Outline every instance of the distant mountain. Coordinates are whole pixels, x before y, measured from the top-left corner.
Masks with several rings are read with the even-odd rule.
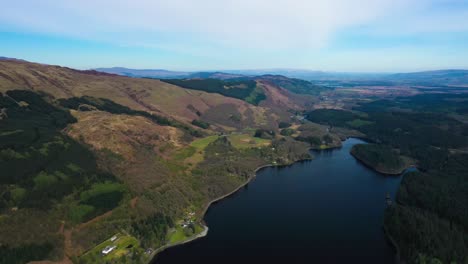
[[[132,69],[121,67],[114,67],[110,68],[99,68],[93,69],[97,71],[108,73],[121,75],[131,77],[144,77],[160,79],[181,78],[185,78],[193,73],[190,72],[172,71],[160,69]]]
[[[211,86],[213,85],[217,87],[215,90],[220,88],[216,86],[220,86],[224,82],[218,82],[214,80],[206,80],[203,82],[198,81],[195,79],[211,79],[222,80],[245,81],[263,81],[282,88],[297,94],[302,94],[317,95],[328,88],[313,84],[307,80],[276,74],[263,74],[269,70],[242,71],[223,72],[219,71],[207,72],[185,72],[171,71],[159,69],[144,69],[140,70],[121,67],[115,67],[113,68],[99,68],[92,70],[109,74],[116,74],[131,77],[162,79],[170,83],[180,85],[186,88],[197,89],[208,91],[212,91]],[[236,98],[245,98],[242,96],[238,97],[234,96]],[[204,87],[197,87],[201,85]],[[292,72],[292,70],[287,72]]]
[[[401,82],[414,83],[427,84],[450,85],[459,85],[468,84],[468,70],[454,69],[447,70],[442,70],[428,71],[408,73],[401,73],[389,75],[384,78],[394,81]]]
[[[112,68],[97,68],[93,70],[102,72],[115,74],[132,77],[142,77],[160,79],[178,79],[205,78],[221,79],[223,80],[228,79],[266,75],[280,75],[291,78],[296,78],[306,80],[345,80],[368,79],[379,78],[388,74],[364,73],[351,73],[329,72],[307,70],[287,69],[268,69],[246,70],[226,70],[206,71],[196,72],[172,71],[161,69],[132,69],[121,67],[114,67]]]
[[[206,78],[225,80],[229,79],[242,78],[246,76],[241,74],[236,74],[221,72],[197,72],[189,75],[185,78],[199,78],[208,79]]]
[[[17,61],[24,61],[24,60],[13,58],[8,57],[0,56],[0,60],[4,60]]]
[[[443,70],[403,73],[362,73],[330,72],[294,69],[266,69],[244,70],[227,70],[217,71],[195,72],[172,71],[160,69],[131,69],[120,67],[113,68],[101,68],[95,69],[96,71],[115,74],[132,77],[143,77],[159,79],[195,79],[199,78],[204,79],[217,79],[224,80],[240,78],[257,78],[260,76],[270,76],[279,76],[310,81],[319,81],[320,83],[330,81],[348,82],[349,81],[358,82],[362,85],[366,86],[367,84],[376,85],[391,85],[401,83],[416,85],[468,85],[468,70]]]
[[[331,72],[319,71],[296,69],[259,69],[257,70],[226,70],[222,72],[225,72],[235,74],[239,74],[252,76],[265,75],[281,75],[286,77],[307,80],[309,81],[314,80],[358,80],[380,78],[388,74],[382,73],[359,73],[337,72]]]

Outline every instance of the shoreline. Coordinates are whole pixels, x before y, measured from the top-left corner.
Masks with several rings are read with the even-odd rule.
[[[216,203],[233,195],[249,184],[252,180],[256,178],[257,172],[264,168],[273,167],[278,167],[289,166],[295,163],[300,162],[313,160],[313,157],[306,159],[302,159],[286,164],[268,164],[257,167],[254,171],[253,175],[250,177],[243,183],[230,192],[226,194],[216,198],[208,202],[208,203],[204,208],[202,212],[203,219],[205,216],[211,205]],[[147,263],[151,263],[155,258],[158,254],[169,248],[179,246],[196,240],[205,237],[208,233],[209,227],[205,224],[203,220],[202,220],[201,224],[203,228],[202,232],[194,235],[185,240],[172,244],[167,244],[160,247],[154,250],[151,254]]]
[[[292,164],[296,162],[302,161],[304,160],[299,160],[289,164],[283,165],[279,165],[269,164],[260,166],[255,169],[253,175],[250,177],[243,183],[237,187],[232,191],[226,194],[216,198],[208,202],[208,203],[204,208],[202,212],[203,217],[203,219],[206,214],[210,206],[236,193],[241,189],[249,184],[252,180],[256,178],[257,175],[256,175],[259,170],[269,167],[287,166]]]
[[[182,245],[188,243],[189,243],[199,238],[201,238],[207,235],[208,231],[208,227],[205,225],[203,225],[203,231],[198,234],[196,234],[186,240],[181,241],[176,243],[170,244],[171,243],[162,246],[154,250],[151,254],[147,263],[149,263],[154,260],[154,259],[157,255],[159,253],[169,248]]]
[[[399,246],[390,234],[389,235],[388,229],[386,224],[384,222],[383,227],[383,231],[385,235],[385,236],[395,250],[396,252],[395,256],[395,260],[396,264],[402,263],[401,260],[400,250]]]
[[[201,233],[194,235],[186,240],[182,241],[172,244],[167,244],[160,247],[154,250],[151,254],[149,259],[147,263],[150,263],[154,260],[158,253],[160,253],[172,247],[180,246],[194,241],[200,238],[205,237],[208,233],[209,228],[203,220],[205,216],[211,205],[221,201],[233,195],[249,184],[251,181],[257,177],[257,173],[262,169],[269,167],[280,167],[289,166],[296,163],[305,161],[309,161],[315,159],[312,154],[311,157],[306,159],[300,159],[287,164],[268,164],[257,167],[254,171],[253,175],[250,177],[243,183],[230,192],[214,199],[208,202],[208,203],[204,208],[202,212],[202,219],[201,223],[203,230]],[[407,167],[399,174],[389,174],[381,172],[369,166],[353,155],[350,150],[351,155],[362,164],[370,169],[375,171],[378,173],[389,176],[401,176],[407,169],[412,168],[418,168],[413,165]],[[393,239],[386,231],[384,225],[384,236],[390,240],[390,244],[395,248],[396,252],[396,256],[399,261],[399,250],[398,246]],[[341,148],[342,144],[338,146],[334,146],[329,148],[323,149],[317,149],[309,148],[309,152],[312,151],[321,151],[334,149]],[[364,139],[355,137],[348,137],[341,141],[341,143],[349,139],[354,138],[361,140],[367,143],[369,142]]]

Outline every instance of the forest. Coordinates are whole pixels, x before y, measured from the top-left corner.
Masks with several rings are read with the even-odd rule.
[[[204,91],[211,93],[218,93],[222,95],[242,100],[254,105],[258,105],[262,101],[266,99],[266,97],[262,89],[257,87],[257,83],[253,80],[230,80],[208,79],[186,79],[182,80],[178,79],[166,79],[162,81],[179,86],[185,88]]]
[[[7,116],[0,124],[0,200],[0,210],[2,214],[0,225],[0,255],[9,259],[9,263],[22,263],[26,261],[47,257],[53,259],[60,258],[63,253],[59,246],[62,242],[57,233],[59,226],[59,219],[66,219],[74,223],[80,223],[114,208],[125,198],[127,190],[114,176],[99,169],[95,161],[95,156],[87,148],[60,132],[66,125],[77,121],[69,112],[51,103],[47,97],[33,92],[14,90],[0,95],[0,108],[4,109]],[[44,222],[48,224],[34,224],[31,219]]]
[[[203,129],[208,129],[210,126],[210,124],[206,122],[200,120],[194,119],[191,123],[194,125]]]
[[[351,153],[353,156],[367,165],[382,173],[389,174],[399,174],[405,169],[407,164],[404,159],[400,156],[398,152],[387,146],[379,144],[357,144],[351,149]]]
[[[206,147],[205,151],[204,160],[196,168],[193,172],[194,177],[198,179],[199,183],[202,188],[201,191],[206,194],[205,196],[211,199],[216,198],[234,189],[254,175],[256,168],[269,164],[273,164],[284,165],[293,163],[295,161],[310,158],[307,145],[291,139],[276,139],[272,141],[271,147],[259,148],[251,148],[241,149],[235,148],[226,136],[221,136]]]
[[[419,258],[424,257],[431,260],[437,259],[443,263],[467,263],[468,257],[468,154],[459,154],[450,157],[441,169],[424,172],[416,172],[405,174],[397,196],[397,206],[391,208],[386,212],[385,227],[390,235],[398,244],[402,256],[412,262],[416,262]]]
[[[322,92],[330,90],[330,88],[323,86],[317,85],[305,80],[294,78],[287,78],[283,76],[279,75],[263,75],[259,77],[259,78],[270,82],[289,91],[293,93],[300,94],[305,94],[309,95],[318,96]]]
[[[453,118],[453,113],[458,113],[466,108],[466,98],[461,95],[460,99],[464,104],[447,104],[453,96],[431,96],[424,95],[406,98],[398,98],[393,101],[376,101],[359,105],[351,111],[341,110],[315,110],[306,114],[309,120],[330,126],[331,131],[336,127],[344,127],[357,130],[366,135],[366,139],[374,144],[358,147],[353,152],[362,154],[360,158],[370,164],[374,164],[384,161],[389,165],[396,166],[400,163],[397,153],[411,158],[415,161],[419,171],[405,174],[398,192],[396,205],[387,209],[384,224],[387,233],[396,243],[402,259],[412,263],[467,263],[468,256],[468,155],[458,151],[468,146],[468,125]],[[357,119],[364,121],[361,126],[352,126]]]

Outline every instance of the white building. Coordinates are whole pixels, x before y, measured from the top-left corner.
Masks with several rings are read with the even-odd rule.
[[[105,247],[102,251],[102,254],[106,255],[113,251],[117,246],[113,245],[115,246],[109,246]]]

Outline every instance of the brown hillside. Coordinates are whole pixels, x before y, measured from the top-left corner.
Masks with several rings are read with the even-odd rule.
[[[109,99],[133,109],[149,111],[172,117],[181,121],[190,122],[195,119],[202,119],[212,124],[214,129],[229,130],[255,126],[275,126],[279,113],[285,114],[290,107],[299,110],[303,108],[304,102],[294,96],[284,95],[285,91],[270,84],[266,85],[266,93],[269,98],[261,107],[257,107],[240,100],[213,93],[186,89],[153,79],[132,78],[90,71],[80,71],[63,67],[19,61],[4,60],[0,62],[0,92],[13,89],[27,89],[45,92],[57,98],[79,97],[84,95]],[[275,108],[275,111],[265,111],[265,108]]]
[[[277,114],[283,120],[287,119],[291,114],[291,113],[285,110],[307,110],[307,102],[311,102],[310,96],[304,95],[298,95],[291,92],[275,85],[270,82],[266,81],[258,81],[265,93],[267,99],[261,102],[260,106],[271,109],[271,111]]]
[[[44,104],[67,114],[67,126],[55,128],[54,133],[62,132],[82,144],[75,144],[93,152],[91,170],[83,182],[49,208],[42,210],[19,206],[6,210],[0,222],[0,241],[14,247],[19,247],[39,241],[50,243],[54,249],[45,257],[49,260],[79,260],[85,262],[88,257],[84,252],[95,250],[100,258],[100,253],[95,247],[119,232],[127,232],[144,244],[143,250],[149,247],[154,248],[168,244],[168,228],[174,226],[163,219],[170,219],[174,222],[183,219],[188,211],[196,213],[197,222],[201,223],[202,216],[209,201],[231,192],[250,179],[258,167],[267,164],[286,164],[309,157],[306,144],[283,138],[267,139],[256,139],[248,128],[278,128],[277,121],[289,119],[292,110],[302,110],[306,104],[304,99],[272,84],[258,81],[256,86],[262,89],[267,98],[256,106],[240,100],[218,94],[187,89],[157,80],[132,78],[89,71],[80,71],[68,68],[11,60],[0,60],[0,93],[17,89],[31,90],[47,94],[51,97],[36,95]],[[118,186],[122,194],[119,204],[101,211],[89,218],[81,195],[96,186]],[[205,129],[202,138],[187,133],[187,128],[176,122],[160,122],[153,116],[135,112],[114,104],[102,109],[88,103],[96,102],[95,98],[104,98],[136,110],[151,112],[190,124],[195,118],[209,123],[211,131]],[[77,105],[71,103],[67,106],[56,99],[77,97],[82,96],[96,97]],[[1,110],[2,118],[8,119],[8,111],[28,105],[20,101],[11,110],[9,103]],[[164,222],[161,229],[155,231],[153,226],[149,225],[155,218]],[[234,133],[220,136],[214,131],[227,131],[244,129],[243,133]],[[0,185],[5,191],[21,186],[19,181],[12,185]],[[41,145],[41,155],[47,156],[48,144],[52,139]],[[37,178],[42,174],[34,172],[26,177]],[[78,155],[73,155],[67,161],[79,160]],[[72,123],[67,108],[77,121]],[[79,166],[74,172],[81,176],[82,171]],[[11,135],[11,130],[3,130],[3,135]],[[28,129],[35,130],[35,123],[30,123]],[[97,164],[100,175],[94,172]],[[71,145],[63,143],[63,150]],[[17,167],[24,166],[22,160]],[[67,100],[78,102],[82,100]]]
[[[117,115],[99,111],[93,111],[85,112],[73,111],[73,115],[79,120],[67,128],[67,134],[74,138],[91,146],[98,155],[101,165],[106,167],[106,169],[112,172],[129,186],[133,191],[137,193],[149,188],[149,187],[166,181],[170,174],[169,170],[160,163],[176,149],[186,145],[182,138],[184,133],[179,129],[168,126],[162,126],[158,125],[146,118],[137,116]]]

